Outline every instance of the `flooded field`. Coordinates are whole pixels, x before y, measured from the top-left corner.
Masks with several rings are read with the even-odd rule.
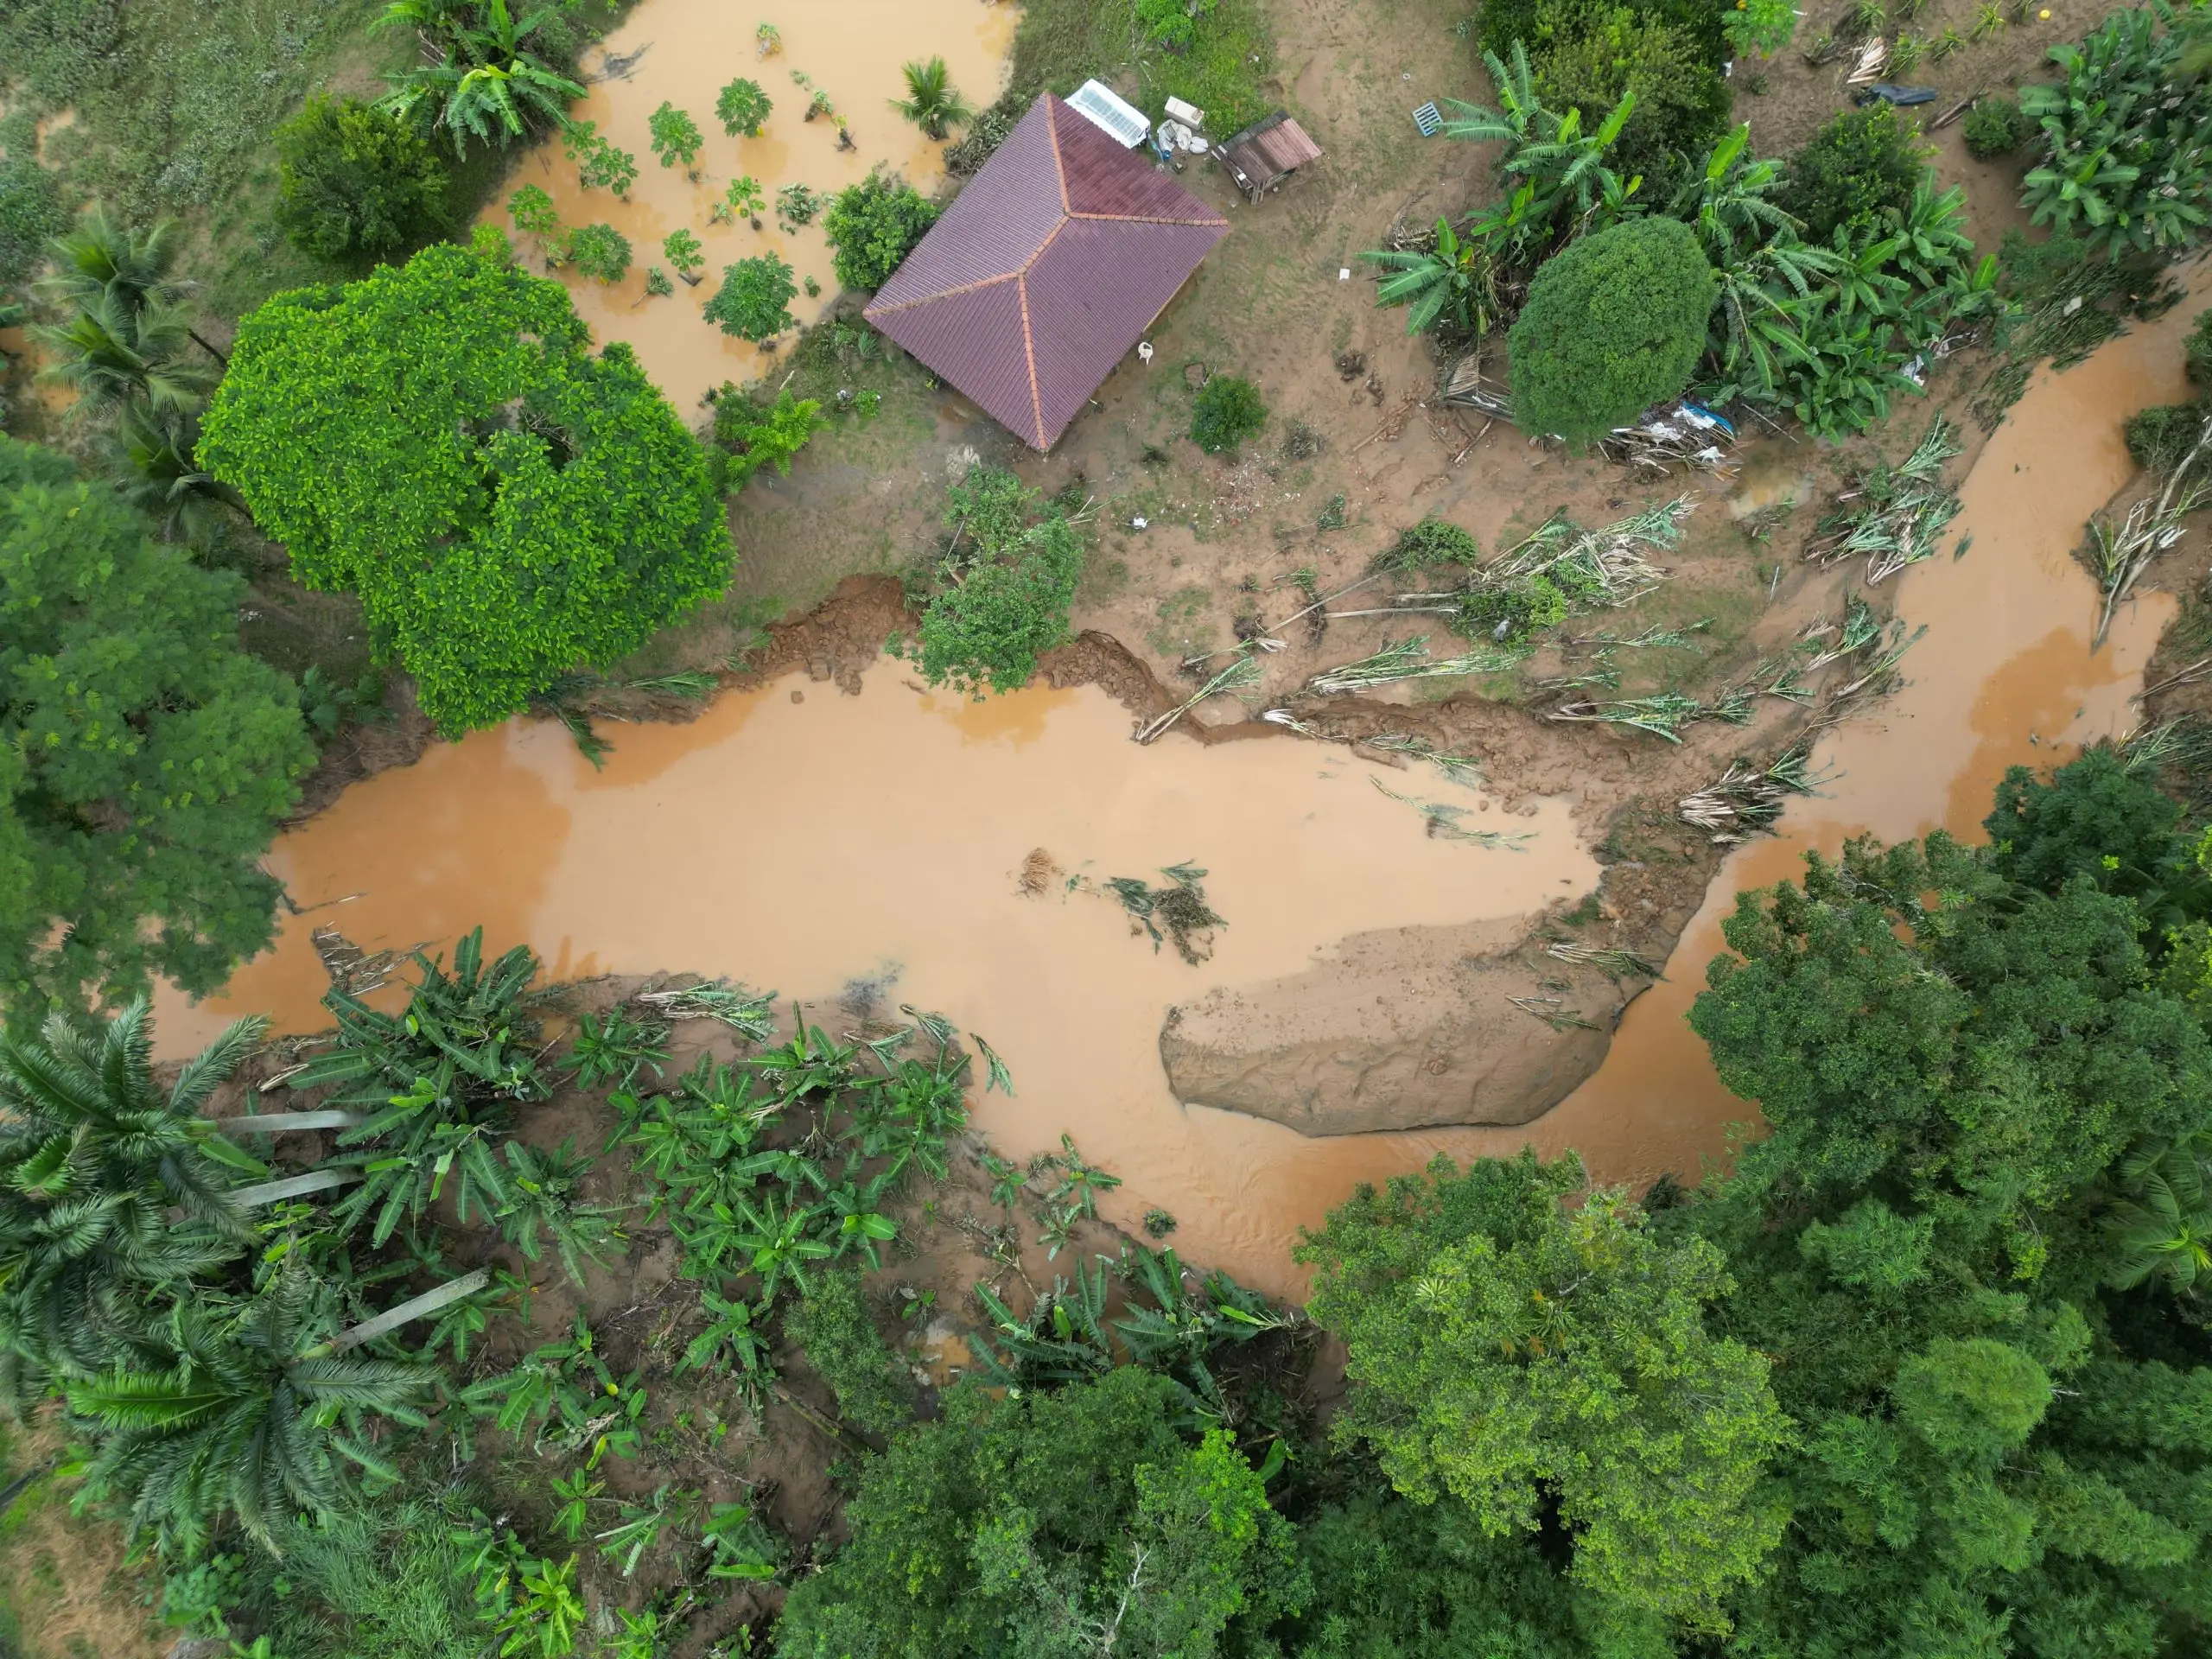
[[[791,303],[800,323],[817,318],[838,291],[820,221],[788,233],[776,221],[776,193],[794,182],[827,194],[860,180],[880,163],[928,194],[943,176],[942,146],[889,107],[905,91],[901,65],[942,55],[955,88],[978,110],[998,96],[1018,9],[977,0],[843,0],[838,4],[767,5],[756,14],[710,7],[641,6],[583,61],[589,94],[569,113],[636,158],[639,175],[622,200],[606,188],[584,189],[558,137],[540,144],[515,170],[507,189],[534,182],[548,193],[564,226],[609,223],[632,243],[634,264],[624,281],[605,285],[564,269],[558,273],[598,342],[630,342],[649,375],[687,414],[707,390],[762,377],[772,365],[768,355],[707,321],[700,313],[728,263],[772,251],[821,290]],[[693,179],[682,166],[663,166],[651,149],[648,118],[665,101],[688,114],[707,137]],[[774,107],[759,137],[728,137],[714,113],[720,89],[739,77],[757,82]],[[645,271],[653,264],[677,275],[660,250],[667,234],[686,228],[701,240],[706,262],[697,287],[678,282],[671,296],[650,296]],[[758,231],[742,216],[716,223],[711,213],[741,175],[755,180],[766,200]],[[827,116],[805,118],[817,90],[845,124],[852,148],[840,148],[840,128]],[[774,27],[781,45],[764,58],[754,35],[760,22]],[[483,217],[512,233],[504,194]]]
[[[1632,1004],[1599,1074],[1529,1127],[1306,1137],[1273,1122],[1178,1103],[1162,1072],[1159,1037],[1166,1011],[1217,987],[1248,987],[1331,961],[1364,935],[1525,920],[1591,890],[1600,872],[1560,802],[1493,813],[1479,793],[1288,740],[1205,747],[1177,736],[1139,748],[1125,713],[1098,690],[1031,690],[976,705],[925,693],[888,659],[868,671],[860,697],[801,681],[723,697],[694,725],[614,728],[617,752],[595,772],[556,724],[518,722],[433,749],[417,766],[378,775],[279,842],[270,861],[303,912],[286,918],[280,944],[203,1007],[163,1008],[163,1043],[174,1052],[242,1011],[270,1010],[284,1030],[314,1029],[326,980],[309,934],[327,924],[366,950],[440,947],[480,923],[493,948],[527,940],[559,977],[682,970],[726,976],[823,1006],[856,995],[938,1008],[990,1039],[1012,1065],[1020,1094],[979,1101],[977,1128],[1016,1156],[1053,1145],[1063,1128],[1125,1181],[1108,1214],[1127,1224],[1156,1205],[1177,1215],[1188,1253],[1280,1292],[1295,1287],[1286,1246],[1358,1180],[1382,1178],[1432,1155],[1580,1149],[1605,1181],[1694,1174],[1748,1110],[1722,1090],[1683,1020],[1736,890],[1792,875],[1805,847],[1833,851],[1848,834],[1974,830],[2005,766],[2044,763],[2132,722],[2129,702],[2171,605],[2158,594],[2133,605],[2093,652],[2094,585],[2072,556],[2084,523],[2130,476],[2119,423],[2133,408],[2178,396],[2186,304],[2063,374],[2043,373],[1979,459],[1962,489],[1969,554],[1906,572],[1894,602],[1928,633],[1907,660],[1908,688],[1821,745],[1827,794],[1793,805],[1781,836],[1739,852],[1674,953],[1669,979]],[[1152,947],[1096,883],[1186,861],[1206,868],[1205,893],[1228,924],[1201,967]],[[1371,784],[1462,806],[1473,823],[1530,835],[1519,852],[1431,836],[1418,807]],[[1042,893],[1023,892],[1019,874],[1039,849],[1055,872]]]

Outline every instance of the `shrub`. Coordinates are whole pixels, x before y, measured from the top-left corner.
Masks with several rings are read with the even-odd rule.
[[[862,181],[837,193],[824,218],[824,232],[835,251],[834,266],[838,280],[847,289],[879,289],[933,225],[940,211],[908,184],[877,168]]]
[[[663,240],[663,255],[688,283],[696,283],[697,279],[690,274],[704,265],[704,251],[696,236],[686,227],[670,232]]]
[[[2186,376],[2191,383],[2201,387],[2212,388],[2212,308],[2196,315],[2193,327],[2184,344]]]
[[[1733,7],[1721,12],[1721,27],[1733,56],[1772,55],[1787,45],[1793,35],[1797,15],[1790,0],[1736,0]]]
[[[775,196],[779,225],[787,232],[793,232],[811,223],[819,213],[826,199],[824,195],[803,183],[795,181],[780,188]]]
[[[567,241],[567,257],[581,275],[607,284],[619,282],[626,276],[633,257],[629,240],[610,225],[601,223],[580,226],[569,233]]]
[[[723,86],[718,97],[715,112],[729,137],[757,137],[772,111],[772,102],[757,82],[740,78]]]
[[[1712,270],[1690,227],[1673,219],[1632,219],[1579,240],[1540,268],[1508,340],[1515,422],[1531,433],[1556,434],[1574,445],[1589,442],[1686,387],[1702,352],[1716,288]]]
[[[804,1295],[785,1316],[785,1332],[803,1348],[812,1368],[834,1391],[844,1419],[867,1433],[887,1435],[907,1423],[912,1416],[912,1389],[898,1360],[875,1327],[862,1294],[859,1273],[850,1270],[819,1273]]]
[[[549,194],[536,184],[524,184],[514,192],[508,204],[512,221],[518,233],[536,235],[542,238],[556,236],[561,229],[557,213]]]
[[[1175,53],[1185,53],[1198,39],[1198,19],[1213,11],[1217,0],[1135,0],[1135,20],[1148,40]]]
[[[2124,425],[2125,441],[2130,455],[2139,467],[2162,476],[2171,474],[2196,444],[2208,414],[2205,407],[2196,404],[2176,404],[2149,407],[2127,418]]]
[[[1393,547],[1377,560],[1377,565],[1410,574],[1424,569],[1448,563],[1473,568],[1480,564],[1481,552],[1475,536],[1461,527],[1436,518],[1427,518],[1401,533]]]
[[[715,440],[730,456],[725,470],[725,486],[736,491],[763,467],[772,467],[779,475],[788,476],[792,458],[816,432],[830,425],[817,399],[798,399],[786,386],[779,391],[774,404],[765,410],[727,383],[715,399]]]
[[[1635,94],[1634,110],[1608,156],[1608,163],[1623,175],[1656,173],[1675,155],[1702,150],[1728,126],[1730,85],[1691,33],[1681,26],[1621,9],[1605,14],[1586,29],[1535,54],[1533,62],[1548,105],[1562,112],[1569,106],[1580,110],[1584,132],[1595,130],[1626,92]]]
[[[1188,435],[1207,454],[1234,453],[1245,439],[1256,435],[1264,426],[1268,415],[1258,387],[1241,375],[1217,374],[1209,378],[1196,397]]]
[[[445,201],[449,175],[442,160],[411,126],[374,105],[317,95],[275,132],[280,167],[280,183],[274,216],[289,240],[302,251],[327,259],[372,258],[421,245],[440,234],[450,222]]]
[[[416,677],[422,709],[448,734],[498,721],[581,664],[609,664],[727,582],[731,558],[727,529],[703,449],[620,343],[596,355],[563,286],[515,269],[503,236],[481,227],[471,248],[441,244],[344,287],[291,289],[245,318],[197,450],[203,467],[242,493],[264,532],[289,545],[295,575],[313,589],[358,593],[381,659],[399,658]]]
[[[760,344],[793,327],[794,320],[787,307],[798,292],[791,265],[772,254],[754,257],[726,267],[721,287],[703,309],[707,320],[718,323],[725,333]]]
[[[563,130],[564,154],[578,167],[579,182],[585,188],[609,188],[619,198],[625,198],[638,173],[635,156],[597,133],[595,122],[570,123]]]
[[[2014,151],[2032,126],[2014,97],[1989,94],[1977,102],[1966,116],[1961,129],[1966,147],[1974,156],[1986,160]]]
[[[1913,141],[1917,130],[1906,125],[1890,105],[1881,105],[1841,114],[1828,122],[1789,161],[1777,203],[1805,223],[1804,239],[1826,243],[1836,229],[1842,228],[1856,242],[1883,230],[1885,213],[1903,213],[1926,169]]]

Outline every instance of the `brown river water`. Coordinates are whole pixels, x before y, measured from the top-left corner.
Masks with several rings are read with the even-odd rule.
[[[2094,587],[2073,556],[2086,520],[2129,480],[2119,423],[2133,409],[2182,396],[2178,342],[2195,306],[2185,304],[2062,374],[2041,373],[1968,474],[1955,532],[1973,535],[1972,551],[1908,570],[1892,598],[1927,632],[1905,663],[1912,683],[1869,717],[1828,735],[1817,759],[1834,780],[1727,865],[1669,962],[1669,978],[1630,1007],[1602,1070],[1565,1103],[1524,1128],[1459,1129],[1306,1139],[1280,1125],[1175,1101],[1156,1049],[1165,1010],[1210,989],[1296,973],[1363,931],[1523,916],[1588,891],[1600,872],[1559,803],[1469,821],[1532,834],[1517,853],[1429,837],[1415,809],[1370,786],[1370,763],[1290,740],[1205,747],[1175,734],[1144,749],[1128,742],[1129,716],[1096,689],[1029,690],[976,705],[925,692],[889,659],[869,670],[860,697],[796,681],[721,697],[693,725],[612,728],[616,750],[595,772],[556,724],[512,721],[353,786],[334,808],[280,838],[268,861],[305,913],[285,918],[277,946],[203,1005],[162,1002],[163,1049],[185,1052],[238,1013],[271,1011],[283,1030],[316,1028],[326,979],[308,935],[327,923],[365,948],[442,947],[480,923],[492,949],[528,941],[558,977],[686,970],[783,990],[837,1025],[840,994],[861,981],[982,1033],[1006,1057],[1019,1093],[978,1099],[976,1127],[1013,1156],[1055,1145],[1063,1128],[1126,1183],[1104,1208],[1125,1225],[1156,1205],[1177,1216],[1185,1252],[1279,1293],[1300,1287],[1287,1248],[1357,1182],[1410,1168],[1432,1155],[1579,1149],[1604,1181],[1694,1175],[1753,1109],[1722,1090],[1684,1019],[1736,890],[1795,874],[1804,848],[1834,851],[1850,833],[1973,832],[2005,766],[2046,763],[2133,721],[2130,702],[2172,602],[2154,594],[2126,609],[2094,652]],[[1016,876],[1039,847],[1071,876],[1147,875],[1181,860],[1201,865],[1222,928],[1212,959],[1196,969],[1132,934],[1117,905],[1087,890],[1024,896]],[[1479,794],[1423,777],[1419,793],[1478,807]]]
[[[631,60],[627,78],[596,79],[570,114],[635,156],[639,172],[625,200],[605,189],[585,190],[557,138],[542,144],[517,168],[508,188],[535,182],[550,193],[563,226],[607,222],[631,241],[635,262],[623,282],[608,286],[559,271],[596,339],[631,342],[649,375],[685,413],[708,389],[770,375],[774,359],[706,321],[701,312],[728,263],[772,251],[822,286],[819,298],[796,298],[791,313],[802,324],[816,318],[838,291],[820,220],[789,234],[778,226],[773,203],[779,188],[795,181],[827,194],[858,181],[880,163],[929,194],[943,175],[942,147],[888,106],[905,93],[902,64],[944,56],[955,89],[979,110],[998,97],[1018,13],[1016,6],[970,0],[768,0],[756,10],[642,4],[582,64],[587,76],[603,75],[610,60]],[[679,166],[663,167],[651,150],[647,119],[664,100],[687,112],[706,136],[695,183]],[[645,267],[657,264],[676,276],[660,250],[664,238],[686,227],[701,239],[706,259],[702,283],[656,299],[645,293]],[[713,112],[721,87],[741,76],[760,84],[774,106],[760,137],[728,137]],[[740,175],[754,178],[769,200],[758,232],[744,219],[715,225],[709,212]],[[842,151],[830,119],[804,120],[815,86],[827,93],[855,146]],[[761,59],[753,31],[763,21],[780,30],[781,50]],[[512,233],[504,196],[482,216]],[[808,76],[811,88],[794,84],[793,72]]]

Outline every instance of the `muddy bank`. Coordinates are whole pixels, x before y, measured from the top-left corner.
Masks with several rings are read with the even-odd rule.
[[[1525,1123],[1551,1108],[1597,1071],[1632,990],[1592,969],[1574,967],[1550,956],[1516,924],[1484,923],[1454,928],[1413,927],[1347,938],[1322,963],[1274,982],[1220,988],[1168,1011],[1160,1035],[1160,1056],[1170,1087],[1183,1102],[1249,1113],[1314,1137],[1447,1125],[1507,1126]]]

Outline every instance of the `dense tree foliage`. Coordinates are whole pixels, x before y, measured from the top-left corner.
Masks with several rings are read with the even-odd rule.
[[[448,176],[444,162],[412,126],[383,108],[318,95],[275,134],[281,170],[276,218],[293,244],[306,251],[332,260],[373,258],[418,245],[446,228]]]
[[[381,655],[399,659],[416,677],[423,709],[448,733],[498,721],[578,664],[612,662],[725,583],[730,560],[728,536],[704,453],[622,344],[595,355],[562,286],[516,270],[502,238],[482,232],[474,247],[436,246],[353,284],[281,294],[245,320],[200,449],[206,465],[244,495],[264,531],[289,545],[295,572],[308,586],[359,594]]]
[[[1740,959],[1718,962],[1692,1016],[1730,1087],[1758,1101],[1772,1131],[1671,1222],[1720,1246],[1737,1267],[1723,1327],[1774,1357],[1775,1389],[1802,1434],[1776,1471],[1793,1517],[1769,1580],[1739,1602],[1740,1638],[1751,1651],[1806,1656],[1963,1654],[2149,1656],[2196,1650],[2206,1618],[2203,1399],[2212,1396],[2202,1309],[2155,1266],[2203,1219],[2173,1198],[2198,1191],[2201,1138],[2212,1122],[2212,1054],[2200,1009],[2166,988],[2207,886],[2175,835],[2172,807],[2108,753],[2094,753],[2044,784],[2016,772],[2001,791],[1987,848],[1853,845],[1837,867],[1812,860],[1804,883],[1745,898],[1726,931]]]
[[[1885,230],[1885,216],[1901,213],[1923,175],[1923,161],[1913,145],[1917,131],[1885,103],[1847,111],[1831,119],[1789,159],[1777,198],[1778,204],[1802,223],[1807,241],[1827,243],[1840,229],[1853,241]]]
[[[1705,1310],[1732,1288],[1719,1252],[1701,1239],[1661,1243],[1619,1193],[1594,1193],[1570,1211],[1560,1202],[1584,1185],[1573,1157],[1546,1166],[1529,1153],[1515,1162],[1484,1161],[1463,1176],[1441,1159],[1422,1177],[1395,1177],[1383,1194],[1364,1187],[1298,1251],[1317,1271],[1311,1312],[1347,1342],[1352,1391],[1336,1422],[1338,1438],[1370,1443],[1395,1488],[1420,1504],[1456,1497],[1486,1535],[1535,1535],[1550,1507],[1573,1541],[1573,1580],[1629,1625],[1673,1619],[1720,1629],[1725,1599],[1756,1574],[1783,1522],[1771,1500],[1754,1497],[1767,1459],[1787,1439],[1759,1355],[1705,1330]]]
[[[1626,221],[1575,242],[1540,270],[1508,340],[1515,420],[1529,430],[1558,435],[1573,444],[1588,443],[1686,387],[1701,354],[1716,292],[1713,270],[1691,229],[1675,219],[1646,219]]]
[[[1294,1610],[1302,1599],[1287,1527],[1271,1511],[1262,1481],[1227,1434],[1217,1430],[1192,1445],[1177,1430],[1177,1388],[1169,1379],[1129,1366],[1084,1384],[995,1400],[968,1389],[953,1395],[942,1420],[915,1428],[868,1465],[848,1511],[855,1540],[828,1568],[793,1588],[779,1631],[778,1652],[790,1659],[936,1659],[1004,1653],[1212,1656],[1230,1618]]]
[[[51,452],[0,438],[0,707],[6,729],[0,765],[0,977],[11,1021],[35,1024],[47,1005],[81,1007],[87,995],[131,995],[157,973],[196,993],[211,989],[270,938],[277,884],[257,866],[313,754],[289,679],[238,648],[237,613],[245,590],[236,576],[204,570],[149,540],[143,520]]]

